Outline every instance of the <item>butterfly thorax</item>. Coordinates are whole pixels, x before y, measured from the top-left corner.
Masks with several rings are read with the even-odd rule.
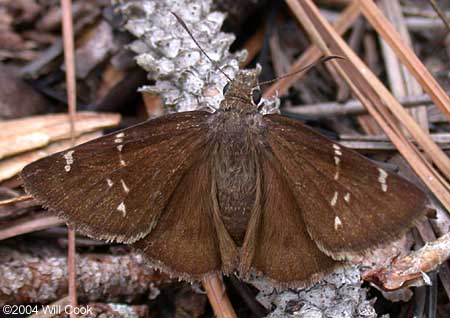
[[[224,89],[224,99],[220,105],[220,109],[226,111],[233,111],[239,113],[244,113],[249,114],[254,113],[258,113],[257,106],[253,103],[252,94],[253,90],[259,89],[258,83],[258,79],[259,69],[254,69],[252,70],[240,70],[236,75],[235,79],[227,84]]]

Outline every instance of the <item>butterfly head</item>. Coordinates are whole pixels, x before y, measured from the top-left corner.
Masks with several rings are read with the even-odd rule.
[[[258,77],[261,69],[259,68],[248,70],[241,70],[236,74],[235,78],[224,86],[223,90],[223,94],[225,98],[221,105],[221,109],[233,109],[247,111],[258,111],[258,110],[262,104],[262,94],[258,82]]]

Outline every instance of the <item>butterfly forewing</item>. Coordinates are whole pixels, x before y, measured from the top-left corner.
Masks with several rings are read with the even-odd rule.
[[[207,142],[207,126],[209,114],[205,112],[189,112],[171,115],[143,123],[37,161],[26,167],[22,174],[26,190],[77,228],[83,233],[95,238],[113,240],[121,242],[133,242],[146,235],[154,227],[174,190],[183,175],[190,167]]]
[[[338,259],[342,259],[353,254],[362,254],[368,249],[386,242],[398,236],[407,229],[423,214],[427,201],[424,193],[404,179],[377,166],[357,153],[332,142],[296,121],[277,115],[268,115],[264,117],[268,127],[267,142],[284,171],[284,176],[289,182],[296,201],[299,207],[308,231],[312,238],[324,252]]]

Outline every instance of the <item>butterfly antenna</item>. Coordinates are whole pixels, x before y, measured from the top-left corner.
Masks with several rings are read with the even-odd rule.
[[[200,50],[208,59],[214,66],[217,70],[218,70],[230,81],[232,81],[232,79],[218,66],[216,62],[212,60],[202,47],[200,45],[191,32],[186,24],[182,19],[182,18],[175,13],[176,12],[171,12],[175,17],[180,24],[185,30],[189,35],[196,45]]]
[[[258,83],[260,84],[258,85],[263,85],[275,82],[279,80],[299,73],[306,72],[312,68],[316,67],[316,66],[325,62],[332,59],[340,59],[345,60],[345,58],[341,56],[335,55],[331,55],[329,56],[323,57],[317,61],[306,66],[298,70],[288,74],[278,77],[274,79]]]

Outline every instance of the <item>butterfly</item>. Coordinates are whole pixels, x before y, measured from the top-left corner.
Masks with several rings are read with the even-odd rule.
[[[252,275],[262,276],[276,286],[301,288],[310,286],[354,256],[361,255],[400,236],[424,214],[428,200],[424,193],[411,183],[394,173],[382,169],[361,155],[323,136],[297,121],[277,114],[262,114],[261,109],[261,95],[257,70],[240,70],[224,90],[224,98],[216,112],[194,111],[171,114],[147,121],[39,160],[24,167],[22,177],[26,191],[82,233],[97,239],[126,243],[141,252],[152,265],[170,274],[189,281],[200,280],[213,273],[237,274],[244,279]]]

